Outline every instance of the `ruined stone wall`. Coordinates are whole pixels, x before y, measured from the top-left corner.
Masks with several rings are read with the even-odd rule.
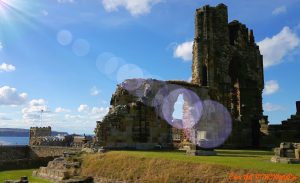
[[[38,167],[47,165],[48,162],[52,160],[54,155],[58,157],[59,153],[63,154],[63,150],[54,149],[49,150],[49,148],[39,149],[33,148],[29,146],[0,146],[0,171],[7,170],[25,169],[38,168]],[[65,152],[67,150],[65,149],[64,149]]]
[[[30,150],[29,146],[0,146],[0,161],[7,160],[23,159],[28,158]]]
[[[217,100],[224,104],[228,108],[230,105],[227,93],[229,93],[231,81],[228,75],[229,57],[231,56],[230,51],[228,23],[227,6],[221,4],[216,7],[205,6],[202,8],[196,10],[195,21],[195,35],[193,53],[192,76],[192,83],[194,83],[203,86],[208,86],[212,92],[216,94]]]
[[[220,4],[215,7],[208,6],[208,5],[196,10],[195,21],[195,36],[193,48],[192,83],[208,87],[211,95],[215,100],[223,104],[230,112],[234,121],[233,127],[232,138],[228,139],[228,144],[242,146],[259,146],[260,125],[259,121],[263,118],[262,101],[262,92],[264,85],[262,56],[255,42],[253,31],[248,29],[245,25],[237,21],[228,22],[228,17],[227,8],[224,4]],[[244,139],[239,143],[240,139]]]
[[[46,157],[44,158],[25,159],[20,159],[4,160],[0,160],[0,171],[9,170],[27,169],[34,169],[38,168],[42,166],[46,166],[49,161],[53,160],[53,157]]]
[[[72,150],[76,151],[80,151],[76,148],[60,147],[54,147],[56,146],[51,147],[47,146],[0,146],[0,161],[4,161],[22,159],[31,159],[43,157],[54,157],[62,155],[64,152]]]
[[[32,127],[30,128],[29,139],[29,145],[37,145],[41,143],[41,137],[44,137],[51,136],[51,128],[50,126],[48,127]]]
[[[117,91],[113,95],[111,101],[111,107],[108,114],[104,118],[100,123],[99,121],[96,130],[96,134],[98,138],[99,143],[102,145],[112,149],[118,148],[141,149],[153,149],[155,145],[159,144],[165,147],[171,146],[172,141],[170,135],[171,127],[158,116],[154,108],[146,105],[141,102],[142,98],[137,97],[131,94],[126,90],[118,85]],[[140,87],[144,89],[137,89],[135,92],[140,93],[144,95],[144,90],[146,88]],[[152,86],[152,90],[158,90],[159,86]]]
[[[162,118],[160,107],[155,104],[156,102],[161,103],[164,99],[164,95],[160,93],[161,89],[165,89],[164,87],[168,86],[168,92],[182,87],[193,91],[204,99],[209,98],[208,89],[204,87],[202,89],[197,85],[181,81],[169,81],[165,82],[156,80],[143,80],[139,87],[134,90],[134,94],[119,85],[116,91],[113,95],[111,101],[111,106],[109,112],[102,121],[99,121],[95,130],[98,141],[101,145],[111,149],[118,148],[141,149],[153,149],[158,146],[162,148],[173,148],[173,138],[178,138],[173,133],[172,127]],[[182,133],[180,131],[176,131],[180,136]]]
[[[64,152],[78,152],[82,149],[80,148],[63,147],[53,146],[31,146],[30,149],[29,157],[33,159],[35,158],[50,157],[57,157],[63,155]]]
[[[0,146],[0,160],[7,160],[26,159],[31,159],[45,157],[55,157],[63,155],[64,152],[77,152],[81,150],[81,148],[62,147],[56,146]]]
[[[175,84],[187,89],[194,91],[202,100],[211,99],[224,105],[230,113],[233,121],[233,127],[231,135],[225,144],[226,146],[237,147],[242,147],[259,146],[260,138],[261,134],[267,131],[267,122],[263,116],[262,101],[262,93],[264,86],[263,63],[263,59],[254,38],[253,31],[249,29],[243,24],[237,21],[228,22],[228,17],[227,6],[220,4],[215,7],[208,6],[208,5],[196,10],[195,21],[195,35],[193,47],[192,83],[180,81],[166,81],[170,84]],[[155,144],[163,144],[163,146],[168,146],[173,143],[171,134],[178,131],[173,129],[161,118],[160,111],[155,110],[153,106],[147,104],[161,88],[163,81],[158,81],[153,85],[151,80],[147,80],[142,86],[134,90],[134,95],[127,90],[118,86],[117,90],[111,100],[111,107],[108,114],[103,120],[97,123],[96,133],[100,144],[107,146],[123,148],[123,147],[134,148],[145,145],[152,148]],[[135,84],[140,84],[138,78]],[[151,86],[147,89],[146,85]],[[178,134],[175,138],[179,139]]]
[[[295,114],[290,116],[290,118],[281,122],[281,124],[273,124],[268,126],[268,136],[266,139],[270,138],[273,139],[274,143],[273,148],[275,144],[277,146],[278,146],[280,142],[300,142],[300,103],[298,100],[296,103],[296,112]]]

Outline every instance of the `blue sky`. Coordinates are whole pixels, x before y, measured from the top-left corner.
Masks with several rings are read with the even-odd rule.
[[[129,77],[149,77],[166,80],[173,79],[188,80],[191,75],[191,43],[194,33],[194,19],[195,9],[207,4],[214,6],[222,2],[226,4],[229,10],[229,21],[236,19],[245,24],[254,31],[255,37],[264,55],[266,89],[263,96],[265,114],[269,115],[270,123],[278,123],[295,113],[295,101],[300,99],[299,73],[300,69],[300,0],[272,0],[252,0],[226,1],[204,0],[97,0],[0,0],[0,127],[15,127],[26,128],[40,125],[40,115],[38,111],[45,110],[43,117],[43,125],[51,125],[56,130],[80,133],[92,133],[95,126],[95,121],[100,119],[107,113],[111,96],[115,90],[116,84]]]

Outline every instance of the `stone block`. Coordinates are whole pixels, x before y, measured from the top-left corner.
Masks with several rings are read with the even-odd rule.
[[[274,148],[274,150],[275,156],[279,156],[283,157],[284,156],[284,152],[282,148]]]
[[[295,157],[296,159],[300,159],[300,147],[296,149],[295,150]]]
[[[300,143],[293,143],[293,146],[295,149],[300,148]]]
[[[300,159],[290,158],[284,157],[274,156],[272,157],[271,158],[271,162],[275,163],[290,164],[300,164]]]
[[[295,158],[295,151],[292,149],[287,149],[289,150],[285,150],[285,157],[291,158]]]
[[[292,147],[292,143],[288,142],[284,142],[280,143],[280,148],[285,149],[290,149]]]

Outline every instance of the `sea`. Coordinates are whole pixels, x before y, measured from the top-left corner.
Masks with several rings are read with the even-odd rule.
[[[28,145],[29,143],[29,137],[6,137],[0,136],[0,145]]]

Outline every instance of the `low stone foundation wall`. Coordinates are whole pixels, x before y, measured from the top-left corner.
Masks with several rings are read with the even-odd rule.
[[[0,171],[7,170],[21,169],[38,168],[41,166],[47,166],[48,162],[53,160],[55,156],[56,157],[62,156],[64,152],[80,152],[81,148],[62,147],[54,146],[0,146]]]
[[[0,146],[0,161],[9,160],[24,159],[29,157],[29,153],[30,149],[29,146]]]
[[[31,169],[38,168],[42,166],[47,166],[47,164],[48,162],[53,160],[53,157],[48,157],[46,158],[27,159],[23,159],[9,160],[4,160],[0,161],[0,171],[8,170],[25,169]]]
[[[64,147],[54,146],[30,146],[30,155],[29,153],[30,158],[47,157],[57,157],[62,156],[64,152],[80,152],[81,150],[81,148]]]

